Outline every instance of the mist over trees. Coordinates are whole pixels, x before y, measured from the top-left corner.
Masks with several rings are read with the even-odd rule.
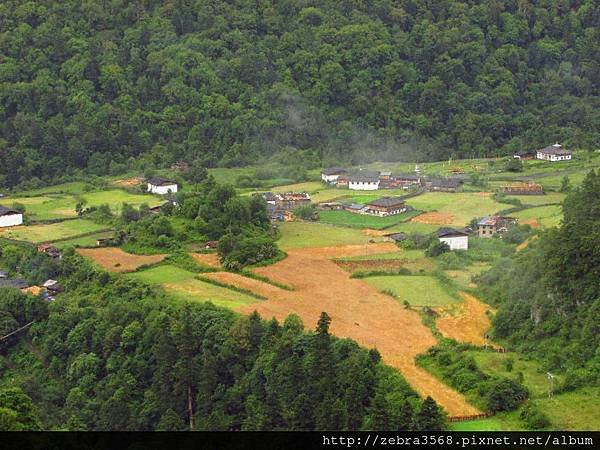
[[[505,154],[515,149],[530,148],[557,140],[574,147],[589,148],[600,144],[600,13],[595,0],[423,1],[410,0],[338,1],[236,1],[208,0],[144,1],[37,1],[5,0],[0,8],[0,186],[32,185],[84,170],[93,175],[115,174],[131,168],[162,167],[182,158],[206,167],[242,165],[268,159],[311,167],[334,161],[357,163],[373,158],[414,160]]]

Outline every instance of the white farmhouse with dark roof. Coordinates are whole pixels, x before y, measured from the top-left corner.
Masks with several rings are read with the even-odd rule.
[[[176,193],[178,188],[177,182],[168,179],[157,177],[153,177],[148,180],[148,184],[147,191],[153,193],[157,194],[164,195],[171,193]]]
[[[23,222],[23,214],[20,212],[0,205],[0,227],[7,227],[21,225]]]
[[[464,232],[451,228],[442,228],[438,230],[437,235],[440,242],[444,242],[449,245],[450,250],[468,250],[468,234]]]
[[[321,178],[323,182],[330,183],[335,183],[341,174],[342,175],[348,173],[346,169],[339,167],[330,167],[322,170],[321,174]]]
[[[560,144],[557,143],[555,144],[536,151],[536,159],[541,160],[553,161],[572,160],[572,152],[567,150],[563,148]]]
[[[380,182],[379,172],[374,172],[360,171],[362,172],[355,173],[348,176],[348,186],[350,190],[378,190]]]

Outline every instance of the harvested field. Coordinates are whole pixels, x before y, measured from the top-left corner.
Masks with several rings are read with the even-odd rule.
[[[493,193],[491,192],[478,192],[474,194],[481,197],[489,197],[493,195]]]
[[[81,255],[91,259],[107,271],[114,272],[132,272],[142,265],[158,263],[164,259],[166,255],[136,255],[125,252],[119,248],[109,247],[103,248],[82,248],[75,250]]]
[[[457,305],[445,308],[440,308],[436,309],[442,316],[437,320],[436,325],[439,331],[446,337],[454,339],[460,342],[470,343],[476,345],[485,345],[484,335],[492,325],[486,311],[494,311],[492,307],[482,302],[475,297],[464,292],[460,292],[463,302]]]
[[[349,278],[349,274],[327,258],[363,255],[366,247],[373,254],[380,252],[388,252],[396,245],[387,244],[351,245],[338,247],[289,249],[287,258],[271,266],[256,268],[254,272],[292,287],[295,291],[276,290],[269,293],[264,289],[261,293],[269,299],[238,309],[242,313],[250,313],[256,309],[266,320],[274,317],[282,321],[291,313],[299,314],[307,328],[314,328],[322,311],[326,311],[332,318],[331,330],[336,336],[355,339],[361,345],[378,349],[386,363],[400,370],[409,383],[423,396],[431,395],[451,416],[477,414],[479,410],[466,402],[463,396],[424,370],[415,365],[414,357],[437,343],[429,329],[423,325],[418,313],[406,309],[395,300],[379,292],[374,288],[361,280]],[[245,279],[239,286],[253,289]],[[229,278],[228,283],[237,284],[236,280]]]
[[[134,187],[139,185],[142,183],[142,179],[138,177],[134,177],[132,178],[113,181],[112,184],[117,186],[124,187]]]
[[[373,259],[375,260],[360,260],[356,261],[340,260],[335,260],[334,263],[343,269],[349,272],[364,271],[373,271],[377,270],[394,271],[401,269],[414,260],[399,259],[381,260]]]
[[[380,237],[385,235],[389,233],[389,232],[390,231],[365,228],[362,231],[363,234],[370,237]]]
[[[209,273],[203,274],[204,277],[223,283],[236,286],[240,288],[248,290],[258,295],[269,298],[279,296],[286,291],[276,286],[251,278],[239,274],[228,272],[213,272]]]
[[[220,268],[221,266],[219,259],[218,253],[189,253],[199,264],[215,268]]]
[[[411,219],[411,222],[423,223],[433,225],[449,225],[453,224],[454,220],[454,216],[448,213],[434,212],[427,212],[429,213],[424,213]]]
[[[521,225],[529,225],[533,228],[539,228],[540,226],[540,224],[538,220],[534,218],[530,219],[522,220],[520,222]]]

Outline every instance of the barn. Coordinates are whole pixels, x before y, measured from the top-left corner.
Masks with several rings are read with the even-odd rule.
[[[331,167],[326,169],[322,170],[321,175],[321,179],[326,183],[336,183],[339,177],[346,174],[347,170],[343,168],[339,167]]]
[[[348,177],[348,186],[350,190],[378,190],[380,182],[379,172],[372,172],[362,171],[358,173],[353,174]]]
[[[437,235],[440,242],[444,242],[449,245],[450,250],[468,250],[468,239],[469,235],[467,233],[451,228],[443,228],[437,231]]]
[[[553,161],[572,160],[572,153],[564,148],[558,143],[555,144],[536,151],[536,159],[542,160]]]
[[[163,178],[157,177],[153,177],[148,180],[147,187],[147,191],[155,194],[164,195],[171,193],[176,193],[178,189],[178,185],[175,181]]]
[[[408,208],[403,199],[399,197],[383,197],[376,200],[368,202],[366,205],[366,213],[383,217],[392,215],[396,215],[407,211]]]
[[[23,214],[20,212],[0,205],[0,227],[7,227],[21,225],[23,222]]]

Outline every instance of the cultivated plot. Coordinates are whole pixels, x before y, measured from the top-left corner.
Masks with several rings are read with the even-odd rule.
[[[431,331],[423,325],[418,313],[406,309],[396,300],[379,292],[363,280],[353,279],[328,258],[341,258],[362,255],[365,250],[361,244],[337,247],[290,249],[287,258],[273,265],[254,269],[256,273],[292,287],[294,291],[281,291],[277,294],[266,295],[269,299],[238,309],[246,314],[256,310],[266,319],[275,317],[282,322],[290,313],[299,314],[307,328],[313,328],[323,310],[332,317],[331,330],[336,336],[352,338],[365,347],[378,349],[386,363],[400,370],[410,384],[424,396],[431,395],[451,416],[460,415],[478,414],[479,410],[466,402],[463,396],[415,364],[414,358],[436,343]],[[396,247],[393,243],[371,244],[368,248],[372,255],[377,252],[389,253]]]
[[[562,207],[559,205],[550,205],[548,206],[543,206],[527,209],[514,213],[513,216],[519,219],[520,224],[528,224],[535,228],[541,227],[546,228],[558,226],[562,218]]]
[[[75,237],[83,234],[96,232],[107,229],[105,225],[100,225],[88,220],[76,219],[74,220],[67,220],[59,223],[12,227],[7,229],[0,229],[0,236],[7,238],[34,243],[50,242]]]
[[[364,281],[381,291],[390,291],[401,302],[407,301],[411,306],[436,307],[458,302],[459,300],[451,296],[435,277],[431,276],[411,275],[404,276],[402,275],[366,277]]]
[[[133,273],[128,275],[129,277],[143,281],[149,284],[158,285],[162,286],[170,295],[178,299],[188,301],[205,302],[209,301],[216,305],[231,308],[239,308],[257,302],[257,299],[243,293],[196,279],[196,274],[170,265],[162,265]]]
[[[137,255],[125,252],[119,248],[113,247],[104,247],[100,248],[83,248],[77,249],[77,253],[91,259],[104,269],[111,272],[131,272],[144,265],[155,264],[163,260],[166,255]]]
[[[279,225],[281,236],[278,243],[283,250],[295,248],[328,246],[362,244],[367,244],[370,240],[381,241],[381,238],[371,237],[365,236],[360,230],[317,223],[303,222],[286,222]]]

